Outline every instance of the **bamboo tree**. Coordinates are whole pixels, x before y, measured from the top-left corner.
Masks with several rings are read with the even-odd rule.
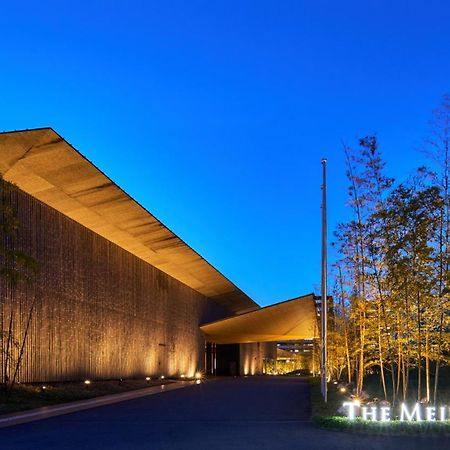
[[[362,392],[366,370],[376,365],[385,397],[392,389],[392,404],[401,396],[407,398],[411,373],[417,372],[417,400],[437,401],[440,365],[449,362],[450,342],[449,331],[450,287],[449,276],[450,254],[450,197],[449,172],[450,96],[446,96],[438,109],[434,111],[431,135],[426,144],[438,168],[420,168],[414,176],[394,189],[392,179],[386,176],[376,137],[370,136],[360,139],[357,149],[344,148],[349,186],[349,203],[353,218],[337,227],[336,236],[341,259],[336,266],[336,310],[340,315],[339,331],[343,334],[336,337],[336,344],[342,339],[343,352],[337,348],[339,364],[345,359],[348,380],[355,379],[357,394]],[[433,364],[435,368],[433,395],[432,390],[432,374]]]
[[[17,189],[14,185],[3,180],[0,175],[0,275],[10,291],[14,290],[20,282],[31,282],[38,271],[39,266],[36,260],[18,248],[17,235],[20,225],[17,212],[14,206],[14,196]],[[35,299],[30,308],[26,328],[22,337],[15,336],[14,329],[14,308],[10,305],[8,320],[7,330],[1,329],[2,348],[2,359],[3,365],[1,374],[4,391],[7,396],[15,384],[21,364],[36,299]],[[4,298],[0,299],[2,319],[4,312]],[[13,349],[17,349],[19,354],[14,363],[13,354]],[[8,375],[12,372],[12,378]]]
[[[435,283],[435,276],[433,252],[433,240],[436,233],[437,218],[436,213],[440,198],[439,190],[434,186],[425,186],[417,178],[408,186],[402,185],[395,190],[390,200],[388,208],[392,228],[398,230],[401,237],[390,250],[389,261],[392,282],[399,292],[404,291],[405,305],[405,312],[404,323],[407,330],[412,319],[415,326],[415,337],[409,332],[406,337],[408,345],[414,343],[415,351],[415,365],[417,369],[417,397],[420,401],[422,394],[422,366],[424,339],[424,331],[428,325],[429,317],[436,316],[433,305],[433,287]],[[407,358],[405,372],[408,374],[409,364]],[[404,380],[404,384],[407,384],[408,375]],[[404,397],[406,394],[406,386],[404,386]],[[414,308],[410,308],[410,304],[414,304]]]
[[[350,182],[349,194],[351,199],[350,203],[354,211],[357,220],[349,225],[352,230],[355,238],[355,249],[354,262],[356,277],[356,291],[357,295],[356,300],[358,318],[359,332],[358,366],[357,377],[357,392],[358,396],[362,392],[365,372],[365,355],[366,333],[366,294],[365,251],[363,213],[364,199],[359,195],[358,182],[359,180],[355,174],[354,163],[354,159],[351,155],[351,151],[348,147],[344,147],[347,164],[347,176]]]
[[[342,271],[340,264],[338,262],[337,266],[338,272],[339,287],[339,291],[340,305],[343,325],[344,339],[344,345],[346,358],[347,370],[347,375],[348,383],[352,383],[352,373],[350,355],[349,341],[348,320],[346,315],[345,292]]]
[[[430,131],[425,143],[425,151],[437,167],[436,172],[436,184],[441,188],[442,194],[442,204],[440,210],[439,244],[438,251],[439,273],[439,283],[438,302],[441,307],[439,318],[436,361],[433,394],[433,401],[436,405],[439,380],[439,371],[443,354],[442,349],[443,344],[444,322],[444,311],[443,304],[449,291],[449,262],[450,240],[450,225],[449,176],[450,164],[449,155],[450,133],[450,94],[445,94],[439,106],[433,111],[430,123]]]
[[[356,220],[341,225],[338,231],[337,236],[347,260],[352,268],[355,284],[355,296],[352,304],[353,314],[357,317],[359,346],[358,350],[357,391],[362,391],[365,368],[376,363],[380,368],[382,384],[387,398],[387,392],[385,378],[385,355],[389,357],[390,339],[386,315],[385,294],[386,289],[382,280],[383,273],[382,254],[386,245],[386,239],[381,238],[387,234],[384,229],[380,212],[383,208],[384,199],[392,184],[393,180],[383,174],[384,163],[379,153],[377,139],[373,135],[359,140],[359,145],[356,151],[344,146],[347,164],[347,174],[350,184],[349,191],[350,203]],[[369,320],[367,315],[369,311],[377,315]],[[374,347],[378,349],[377,356],[371,353]],[[392,380],[394,395],[395,393],[395,379]],[[350,240],[352,245],[348,246]],[[376,327],[377,322],[380,327]]]

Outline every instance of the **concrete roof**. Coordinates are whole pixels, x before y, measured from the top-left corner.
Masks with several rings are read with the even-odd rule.
[[[290,340],[312,339],[317,336],[317,314],[315,304],[315,297],[312,293],[304,296],[265,307],[258,310],[207,324],[200,327],[205,334],[205,339],[210,342],[221,344],[261,342],[270,342]]]
[[[257,309],[258,305],[142,206],[132,198],[82,155],[51,128],[0,133],[0,170],[5,180],[15,183],[20,189],[152,265],[188,286],[236,313]]]

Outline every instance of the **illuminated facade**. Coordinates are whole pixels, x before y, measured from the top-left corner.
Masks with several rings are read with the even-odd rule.
[[[203,366],[204,341],[198,324],[230,314],[225,308],[183,284],[25,193],[18,191],[12,200],[20,214],[20,247],[40,262],[41,269],[36,281],[29,286],[20,286],[16,289],[9,289],[3,280],[3,329],[7,328],[12,307],[14,313],[15,337],[18,341],[25,331],[27,313],[36,298],[32,328],[28,337],[20,381],[74,380],[88,378],[124,378],[163,375],[168,376],[191,375]]]
[[[13,287],[0,277],[2,342],[2,378],[11,377],[14,364],[5,372],[5,354],[11,353],[15,361],[24,342],[23,362],[17,380],[22,382],[125,378],[153,376],[177,377],[194,375],[196,371],[229,375],[249,375],[263,372],[263,360],[276,358],[276,342],[279,338],[300,339],[312,337],[316,314],[312,295],[267,308],[260,307],[149,212],[121,189],[51,128],[0,133],[0,172],[5,180],[17,186],[8,200],[18,213],[20,225],[15,246],[36,259],[41,267],[35,281]],[[9,345],[6,336],[8,329],[12,338],[13,346]],[[23,339],[30,317],[27,339]]]

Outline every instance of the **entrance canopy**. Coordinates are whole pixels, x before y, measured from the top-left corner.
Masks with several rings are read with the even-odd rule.
[[[307,295],[273,305],[226,319],[202,325],[201,329],[205,334],[206,341],[221,344],[260,342],[272,342],[290,340],[313,339],[317,333],[317,315],[313,293]]]

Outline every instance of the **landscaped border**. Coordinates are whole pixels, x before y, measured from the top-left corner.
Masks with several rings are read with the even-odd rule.
[[[374,422],[358,418],[351,420],[346,417],[335,415],[337,410],[342,403],[343,397],[330,386],[328,396],[328,402],[324,404],[320,390],[320,384],[318,379],[310,378],[310,386],[312,418],[312,422],[318,427],[331,430],[369,435],[409,435],[432,436],[450,436],[450,420],[445,421],[427,422],[409,422],[396,420],[392,420],[388,422]]]
[[[395,420],[387,422],[374,422],[358,418],[354,420],[339,416],[314,416],[312,419],[313,423],[321,428],[329,429],[337,431],[376,435],[429,435],[450,436],[450,421],[440,422],[410,422]]]

